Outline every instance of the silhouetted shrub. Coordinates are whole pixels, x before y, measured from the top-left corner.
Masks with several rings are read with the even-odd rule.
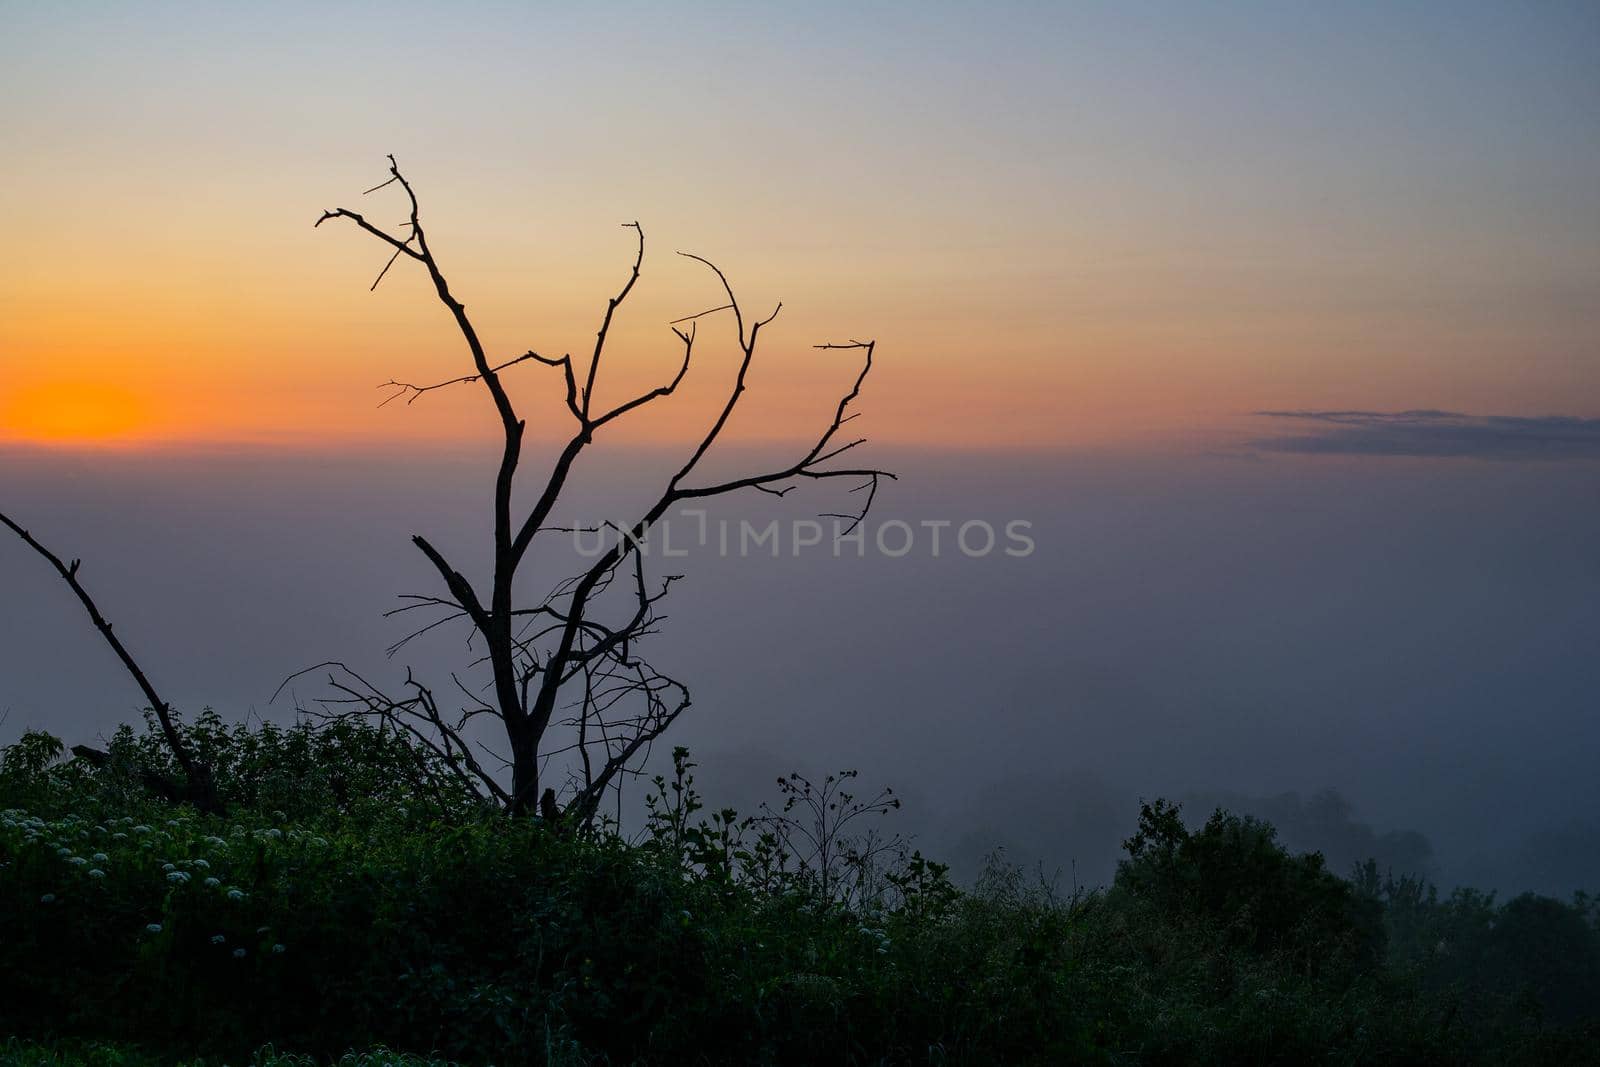
[[[685,753],[662,781],[645,838],[551,832],[537,821],[490,817],[470,803],[412,798],[391,776],[396,753],[375,734],[223,729],[204,719],[193,728],[219,768],[227,818],[172,806],[140,789],[143,739],[121,734],[98,766],[63,758],[55,739],[32,734],[0,756],[0,1031],[42,1040],[119,1042],[163,1059],[205,1051],[237,1061],[265,1045],[328,1057],[375,1046],[475,1063],[558,1063],[1567,1062],[1594,1036],[1596,934],[1591,904],[1437,893],[1418,881],[1380,881],[1372,868],[1352,885],[1278,846],[1268,825],[1219,812],[1192,833],[1163,801],[1145,806],[1112,891],[1066,894],[997,860],[972,892],[956,891],[942,867],[906,849],[847,844],[842,854],[875,856],[876,870],[851,872],[848,893],[788,853],[768,818],[702,813]]]
[[[1229,943],[1252,952],[1277,954],[1300,973],[1348,979],[1377,965],[1383,955],[1384,935],[1381,906],[1326,870],[1320,854],[1291,855],[1279,845],[1271,825],[1217,810],[1198,831],[1187,831],[1176,807],[1159,800],[1142,806],[1136,833],[1124,844],[1130,858],[1119,865],[1114,891],[1150,907],[1172,921],[1204,923],[1221,933]]]

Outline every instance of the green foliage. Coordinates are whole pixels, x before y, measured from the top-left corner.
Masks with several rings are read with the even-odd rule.
[[[52,773],[65,750],[63,743],[53,736],[42,732],[29,730],[15,743],[0,750],[0,795],[21,800],[36,800],[50,794],[54,777]]]
[[[1375,865],[1367,864],[1355,873],[1359,891],[1382,903],[1392,946],[1391,961],[1436,995],[1447,998],[1474,1016],[1498,1018],[1512,1024],[1530,1017],[1572,1026],[1596,1014],[1595,997],[1600,988],[1600,911],[1594,898],[1580,893],[1571,904],[1526,893],[1499,906],[1493,895],[1462,888],[1441,899],[1435,887],[1411,878],[1379,877]]]
[[[400,822],[412,827],[473,817],[482,807],[479,797],[463,784],[452,790],[438,785],[452,777],[439,771],[439,760],[417,750],[391,731],[361,720],[339,720],[316,727],[303,721],[285,729],[271,723],[228,725],[208,708],[192,724],[178,723],[178,730],[197,760],[211,769],[220,798],[228,809],[281,813],[279,818],[301,824],[345,825]],[[147,730],[138,734],[124,726],[110,742],[108,770],[97,778],[102,794],[122,804],[139,793],[148,777],[178,778],[178,770],[147,712]]]
[[[1380,905],[1325,869],[1320,854],[1291,855],[1277,843],[1273,827],[1252,818],[1217,810],[1197,832],[1186,830],[1176,807],[1159,800],[1141,806],[1138,829],[1124,845],[1129,857],[1119,867],[1114,890],[1141,906],[1159,911],[1166,921],[1201,924],[1229,944],[1258,954],[1271,953],[1297,972],[1345,983],[1377,966],[1383,955],[1385,934]]]
[[[783,799],[777,811],[765,806],[759,815],[742,818],[731,808],[696,819],[704,804],[693,786],[693,763],[683,747],[673,751],[674,778],[654,777],[654,792],[646,796],[648,848],[671,859],[697,880],[770,898],[790,898],[861,913],[933,913],[957,895],[945,865],[928,860],[898,836],[886,837],[861,822],[900,807],[888,789],[871,801],[859,801],[842,787],[857,776],[852,770],[829,776],[817,787],[797,773],[776,779]]]
[[[1600,956],[1594,903],[1451,894],[1365,869],[1350,883],[1279,847],[1269,825],[1219,812],[1192,832],[1164,801],[1146,805],[1110,891],[1066,894],[997,860],[972,892],[957,891],[943,867],[872,829],[887,807],[846,797],[841,774],[814,786],[792,776],[778,806],[750,817],[704,809],[686,752],[676,752],[672,777],[657,779],[644,839],[550,831],[538,821],[491,817],[467,796],[416,796],[413,756],[373,730],[229,729],[205,715],[187,731],[212,762],[230,814],[211,817],[163,802],[142,784],[164,757],[147,735],[121,732],[97,766],[65,755],[55,739],[29,734],[0,757],[0,1031],[47,1043],[5,1046],[0,1062],[139,1064],[153,1062],[356,1063],[813,1063],[1568,1062],[1593,1039]],[[350,1048],[395,1048],[359,1057]]]
[[[103,1043],[68,1042],[45,1044],[22,1042],[14,1039],[0,1046],[0,1067],[204,1067],[222,1062],[199,1057],[175,1060],[147,1053],[136,1048]],[[335,1067],[456,1067],[451,1061],[430,1057],[401,1054],[381,1048],[362,1052],[347,1052],[332,1061]],[[251,1067],[316,1067],[323,1062],[314,1057],[278,1052],[269,1045],[255,1052],[248,1061]]]

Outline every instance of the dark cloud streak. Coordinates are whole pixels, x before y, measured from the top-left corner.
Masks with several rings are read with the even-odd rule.
[[[1415,410],[1396,412],[1295,410],[1291,411],[1257,411],[1255,415],[1317,424],[1315,431],[1254,439],[1249,444],[1260,451],[1305,454],[1472,458],[1500,460],[1600,460],[1600,419],[1565,416],[1539,416],[1473,415],[1437,410]]]

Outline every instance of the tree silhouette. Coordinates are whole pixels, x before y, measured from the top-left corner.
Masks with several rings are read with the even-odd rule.
[[[492,499],[494,542],[490,588],[479,589],[422,534],[412,538],[444,586],[441,594],[411,597],[392,614],[433,610],[438,615],[394,646],[448,622],[464,620],[483,641],[493,697],[485,700],[452,674],[453,691],[466,701],[452,709],[408,670],[403,694],[389,696],[341,663],[324,663],[335,694],[318,703],[323,716],[376,716],[434,755],[505,811],[587,823],[603,798],[691,703],[684,684],[657,671],[639,653],[638,642],[656,630],[658,606],[677,576],[647,577],[640,545],[652,527],[677,506],[750,489],[781,497],[802,482],[849,479],[860,505],[849,513],[828,513],[850,534],[865,516],[887,471],[834,463],[865,440],[840,438],[873,362],[874,341],[815,345],[859,355],[860,367],[815,443],[792,463],[729,479],[702,479],[699,468],[740,402],[762,334],[782,307],[759,319],[748,317],[723,271],[699,254],[679,253],[711,270],[726,301],[668,324],[682,348],[682,362],[670,381],[613,407],[599,410],[592,402],[614,317],[639,280],[645,249],[644,229],[631,221],[639,246],[627,280],[607,304],[587,362],[530,351],[495,362],[429,246],[414,188],[389,156],[389,177],[366,194],[396,186],[406,197],[410,216],[396,235],[349,209],[327,210],[315,223],[346,220],[393,250],[372,288],[402,259],[423,267],[470,354],[471,371],[430,385],[391,381],[390,399],[415,399],[444,387],[479,383],[491,402],[503,439]],[[740,357],[737,372],[713,422],[645,510],[629,525],[614,528],[617,542],[535,605],[515,601],[516,580],[541,533],[556,531],[551,518],[581,453],[612,423],[675,392],[690,370],[700,319],[719,314],[732,317]],[[573,431],[544,475],[543,486],[531,506],[518,510],[513,496],[523,469],[525,424],[500,376],[527,362],[558,370]],[[486,766],[470,734],[479,718],[497,722],[509,752],[495,755],[504,766]],[[565,753],[575,766],[561,789],[541,780],[541,762]],[[602,596],[615,586],[627,607],[608,619]],[[571,731],[561,744],[551,742],[556,725]]]

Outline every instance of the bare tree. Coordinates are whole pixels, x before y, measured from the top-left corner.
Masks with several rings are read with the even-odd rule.
[[[412,539],[442,580],[442,594],[412,597],[392,614],[432,610],[439,615],[395,646],[445,623],[463,620],[482,641],[491,683],[481,696],[453,674],[453,692],[464,700],[448,708],[408,671],[405,695],[390,697],[339,663],[327,664],[335,694],[321,703],[327,715],[375,715],[438,756],[494,803],[510,812],[589,822],[606,794],[691,703],[686,686],[652,668],[637,650],[640,640],[655,631],[659,606],[676,576],[648,578],[640,546],[653,526],[677,506],[750,489],[780,497],[802,482],[848,479],[860,505],[848,513],[827,513],[850,532],[863,520],[887,471],[836,463],[865,439],[840,439],[873,362],[874,341],[815,345],[859,356],[859,368],[815,442],[793,462],[728,479],[702,478],[700,463],[722,434],[742,396],[762,336],[782,305],[763,318],[749,317],[721,269],[699,255],[679,253],[709,268],[720,288],[723,303],[669,324],[683,354],[672,380],[608,409],[594,406],[595,387],[616,313],[639,281],[646,244],[638,222],[624,224],[637,234],[638,250],[625,284],[607,304],[588,360],[529,352],[493,360],[429,246],[415,191],[390,155],[389,177],[366,193],[396,187],[405,195],[410,216],[394,234],[349,209],[328,210],[316,221],[346,220],[393,250],[372,288],[401,259],[426,270],[438,300],[450,314],[470,357],[471,371],[433,384],[390,382],[388,402],[403,396],[408,403],[447,386],[481,383],[504,437],[492,497],[494,545],[489,589],[479,589],[422,534]],[[730,388],[711,425],[637,519],[615,530],[617,542],[535,605],[516,604],[516,579],[540,534],[554,530],[551,517],[583,450],[612,423],[675,392],[690,370],[700,320],[718,313],[731,318],[740,357]],[[544,475],[543,487],[525,511],[512,502],[522,466],[526,425],[501,377],[528,362],[560,371],[571,434]],[[497,722],[508,750],[498,767],[472,735],[478,718]],[[559,805],[555,786],[540,780],[544,761],[565,754],[574,768]],[[567,726],[571,737],[556,745],[549,736],[553,726]],[[617,614],[607,622],[602,600]]]
[[[201,810],[213,812],[221,809],[209,766],[196,757],[183,737],[172,708],[157,692],[147,675],[101,613],[96,603],[79,579],[81,560],[65,562],[24,528],[4,513],[0,513],[0,521],[54,568],[74,593],[94,625],[142,692],[158,722],[165,742],[184,776],[184,782],[173,783],[147,773],[146,784],[171,799],[188,801]],[[73,754],[92,763],[104,763],[107,754],[85,746],[74,746]]]

